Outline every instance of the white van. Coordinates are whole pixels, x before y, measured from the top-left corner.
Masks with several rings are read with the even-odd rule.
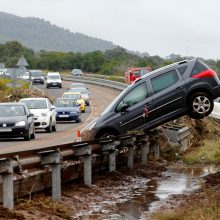
[[[47,81],[46,88],[55,87],[63,88],[62,87],[62,80],[60,75],[59,72],[48,72],[47,77]]]

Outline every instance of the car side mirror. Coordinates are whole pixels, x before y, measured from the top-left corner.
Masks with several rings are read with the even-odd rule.
[[[32,113],[28,114],[28,117],[33,117],[34,115],[35,114]]]
[[[127,103],[124,103],[121,107],[121,111],[122,113],[126,111],[129,106]]]
[[[55,106],[53,105],[51,105],[51,110],[54,110],[55,108]]]

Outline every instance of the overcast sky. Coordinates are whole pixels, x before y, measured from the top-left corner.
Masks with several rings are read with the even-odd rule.
[[[42,18],[49,21],[53,24],[66,28],[73,32],[79,32],[94,37],[111,41],[115,44],[131,50],[150,53],[150,55],[157,55],[164,57],[172,53],[179,54],[183,56],[193,56],[216,59],[220,59],[220,0],[0,0],[0,11],[10,13],[24,17],[30,16]]]

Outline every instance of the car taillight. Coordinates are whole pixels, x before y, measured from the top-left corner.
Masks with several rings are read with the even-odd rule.
[[[216,72],[210,69],[208,70],[207,70],[192,76],[192,78],[205,78],[216,77],[217,76]]]

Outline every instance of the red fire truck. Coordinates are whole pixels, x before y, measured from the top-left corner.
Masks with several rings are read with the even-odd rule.
[[[128,68],[128,69],[125,73],[125,82],[126,84],[130,84],[132,83],[139,78],[144,75],[150,72],[151,71],[153,70],[149,67],[138,67],[132,66],[134,67]]]

